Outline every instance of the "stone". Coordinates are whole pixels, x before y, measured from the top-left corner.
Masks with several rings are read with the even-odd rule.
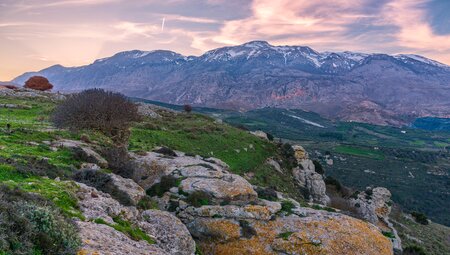
[[[147,210],[142,213],[138,224],[140,228],[148,234],[155,237],[158,246],[169,254],[180,255],[190,255],[195,253],[196,245],[185,225],[176,217],[165,211],[153,210]]]
[[[356,208],[359,215],[364,219],[374,224],[378,223],[379,219],[387,219],[391,211],[390,202],[391,194],[389,190],[383,187],[377,187],[372,189],[368,187],[365,192],[360,192],[355,200],[355,198],[350,199],[350,203]]]
[[[297,160],[299,163],[304,160],[309,158],[309,156],[305,149],[302,146],[298,145],[293,145],[292,147],[294,151],[294,155]]]
[[[262,139],[269,140],[267,135],[268,134],[262,131],[258,130],[256,131],[251,131],[250,134],[252,134]]]
[[[275,160],[273,158],[269,158],[266,160],[266,164],[271,165],[277,172],[282,173],[281,167],[279,163]]]
[[[297,167],[292,170],[292,173],[298,185],[306,190],[309,195],[310,199],[314,202],[326,205],[330,202],[329,198],[326,194],[326,185],[324,181],[323,176],[319,174],[315,171],[315,167],[313,163],[310,159],[305,159],[300,162],[301,167]]]
[[[79,230],[79,234],[82,241],[82,245],[80,249],[77,253],[79,255],[132,255],[166,255],[167,253],[156,245],[153,245],[143,240],[139,241],[132,240],[124,234],[107,225],[90,222],[76,221]]]
[[[143,103],[137,103],[138,107],[138,112],[140,115],[152,118],[161,118],[161,116],[155,111],[157,108],[155,105]]]
[[[54,147],[58,147],[65,148],[72,150],[75,154],[75,156],[79,158],[81,160],[90,163],[94,163],[103,168],[107,168],[108,166],[108,162],[88,145],[85,143],[78,141],[62,139],[63,140],[58,140],[52,143],[53,148]]]

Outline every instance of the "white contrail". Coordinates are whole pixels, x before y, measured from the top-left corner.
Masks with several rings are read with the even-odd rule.
[[[164,29],[165,21],[165,17],[163,17],[161,26],[161,30],[163,33]]]

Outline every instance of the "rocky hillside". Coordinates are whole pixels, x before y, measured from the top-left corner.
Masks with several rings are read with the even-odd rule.
[[[89,65],[69,68],[58,65],[36,72],[26,73],[14,79],[15,83],[23,84],[30,76],[39,74],[48,77],[57,90],[70,91],[96,87],[119,91],[127,95],[177,104],[189,103],[197,105],[246,110],[271,106],[283,108],[294,108],[313,111],[330,118],[379,124],[402,125],[416,117],[425,116],[450,117],[449,85],[450,81],[450,67],[417,55],[406,55],[366,54],[350,52],[318,52],[308,47],[298,46],[274,46],[262,41],[254,41],[242,45],[211,50],[198,57],[192,56],[186,57],[174,52],[160,50],[147,52],[134,50],[120,53],[108,58],[100,59]]]
[[[371,196],[354,197],[354,204],[362,210],[356,212],[358,219],[346,212],[326,206],[330,202],[322,174],[301,146],[281,145],[269,141],[263,132],[251,134],[202,115],[181,113],[149,105],[141,105],[139,109],[145,119],[133,127],[129,148],[127,167],[118,171],[111,169],[113,162],[106,160],[105,149],[110,143],[107,137],[92,131],[76,133],[54,128],[47,120],[55,104],[65,99],[63,95],[27,90],[0,90],[1,113],[0,176],[1,196],[0,231],[0,254],[92,254],[343,254],[392,254],[400,249],[398,237],[388,218],[390,211],[390,192],[382,188],[374,189]]]

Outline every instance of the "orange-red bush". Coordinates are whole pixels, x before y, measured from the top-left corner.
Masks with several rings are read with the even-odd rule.
[[[48,79],[44,77],[40,76],[33,76],[26,81],[24,87],[27,88],[43,91],[51,90],[53,87],[53,85],[49,83]]]

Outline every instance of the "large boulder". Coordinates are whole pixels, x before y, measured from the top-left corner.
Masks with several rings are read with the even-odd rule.
[[[51,146],[53,147],[60,148],[64,148],[72,150],[77,158],[83,161],[90,163],[94,163],[103,168],[107,168],[108,166],[108,162],[93,149],[87,144],[80,141],[61,139],[63,140],[58,140],[52,143]]]
[[[160,182],[162,176],[171,176],[180,180],[180,185],[174,188],[179,188],[187,194],[202,193],[211,197],[211,203],[218,204],[225,201],[233,203],[244,203],[252,201],[256,199],[257,195],[250,183],[239,175],[231,174],[228,170],[228,166],[223,162],[218,159],[210,158],[205,158],[188,156],[180,152],[176,152],[176,156],[169,156],[154,152],[150,152],[143,156],[139,155],[133,155],[134,161],[136,168],[134,178],[143,185],[148,188]],[[160,173],[147,176],[143,181],[141,176],[135,174],[138,173],[146,173],[145,168],[151,165],[153,169],[158,169]]]
[[[80,231],[80,236],[84,243],[80,252],[86,252],[81,254],[167,254],[192,255],[195,251],[195,243],[184,225],[175,217],[166,212],[156,210],[140,211],[133,206],[124,206],[114,199],[108,194],[81,183],[77,183],[79,187],[76,193],[79,207],[85,217],[85,221],[77,221]],[[155,244],[151,244],[143,241],[136,241],[111,227],[116,224],[117,218],[131,223],[150,237],[155,240]],[[100,224],[94,223],[95,222],[100,222]]]
[[[351,198],[350,201],[351,205],[356,208],[359,215],[364,219],[374,224],[378,223],[380,219],[387,219],[391,211],[390,202],[391,204],[391,194],[389,190],[383,187],[377,187],[375,188],[367,187],[365,192],[359,192],[355,198]]]
[[[299,216],[295,214],[280,216],[275,216],[270,220],[263,220],[235,217],[197,217],[186,223],[193,236],[197,239],[200,248],[204,254],[306,254],[312,255],[321,254],[374,255],[387,255],[392,254],[392,246],[390,240],[383,236],[376,227],[363,221],[339,214],[321,211],[309,210],[307,215]]]
[[[330,202],[330,198],[326,194],[326,185],[324,181],[323,176],[315,171],[315,167],[313,163],[310,159],[303,159],[299,162],[299,166],[294,168],[292,171],[295,180],[300,187],[302,187],[305,194],[312,202],[320,203],[321,204],[326,205]]]
[[[139,222],[139,227],[143,230],[156,238],[159,246],[170,254],[177,255],[188,255],[193,254],[196,245],[185,225],[176,217],[167,212],[158,210],[146,210],[141,214]]]
[[[163,250],[156,245],[152,245],[143,240],[137,241],[131,239],[123,233],[122,233],[107,225],[91,222],[77,221],[76,223],[78,227],[80,236],[82,240],[82,245],[77,254],[82,255],[132,255],[165,255],[170,253]]]

